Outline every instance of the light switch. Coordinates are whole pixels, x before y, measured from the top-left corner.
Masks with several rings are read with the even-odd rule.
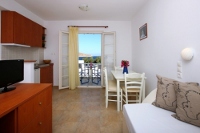
[[[182,72],[182,67],[177,67],[177,72],[183,73]]]
[[[177,64],[178,67],[182,67],[182,62],[180,61],[178,61]]]

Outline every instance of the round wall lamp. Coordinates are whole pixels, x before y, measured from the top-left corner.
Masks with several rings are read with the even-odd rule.
[[[182,59],[187,60],[191,60],[193,57],[194,53],[192,49],[190,48],[185,48],[181,51],[181,55]]]
[[[88,5],[86,4],[81,4],[79,7],[80,10],[84,11],[88,11]]]

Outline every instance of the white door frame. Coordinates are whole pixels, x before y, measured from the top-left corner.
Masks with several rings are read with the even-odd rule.
[[[115,68],[114,67],[116,62],[116,41],[115,32],[103,32],[87,31],[80,31],[79,34],[88,34],[86,33],[93,34],[101,34],[102,38],[101,43],[101,75],[104,75],[102,69],[103,71],[104,66],[109,67],[110,70]],[[63,59],[64,58],[66,58],[67,60],[66,62],[68,62],[68,56],[68,52],[67,50],[65,56],[63,56],[63,51],[65,51],[63,48],[63,45],[66,45],[68,50],[68,46],[69,42],[64,42],[63,44],[63,37],[62,35],[63,33],[68,35],[69,38],[69,32],[65,31],[60,31],[59,34],[59,89],[62,89],[69,88],[69,80],[68,75],[69,77],[68,71],[68,67],[69,67],[68,63],[64,64]],[[105,47],[111,45],[113,45],[113,51],[110,53],[114,54],[112,56],[112,61],[113,61],[109,66],[106,62],[106,60],[105,58],[110,55],[105,55],[104,50],[105,52]],[[106,41],[105,37],[108,35],[113,35],[113,40],[111,44],[106,42]],[[101,86],[104,86],[104,81],[103,76],[101,76]],[[108,76],[111,77],[112,77],[111,73],[108,73]],[[65,71],[64,72],[63,67],[65,67]],[[84,86],[80,86],[78,87],[82,87]],[[94,86],[90,86],[93,87],[94,89]],[[97,85],[96,87],[98,87]]]
[[[69,32],[64,31],[60,31],[59,34],[59,89],[64,89],[69,88],[69,78],[68,67],[69,69],[68,60],[68,55],[69,39]],[[66,38],[64,38],[65,36],[63,36],[64,33],[65,35],[66,33]]]

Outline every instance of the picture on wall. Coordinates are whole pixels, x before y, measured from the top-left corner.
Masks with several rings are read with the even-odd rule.
[[[144,25],[139,28],[139,32],[140,40],[142,40],[146,38],[147,38],[147,23],[144,24]]]

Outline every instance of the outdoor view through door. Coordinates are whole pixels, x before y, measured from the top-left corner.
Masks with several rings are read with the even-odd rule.
[[[89,33],[85,34],[79,34],[78,39],[79,37],[79,69],[80,85],[83,86],[101,86],[101,34]]]

